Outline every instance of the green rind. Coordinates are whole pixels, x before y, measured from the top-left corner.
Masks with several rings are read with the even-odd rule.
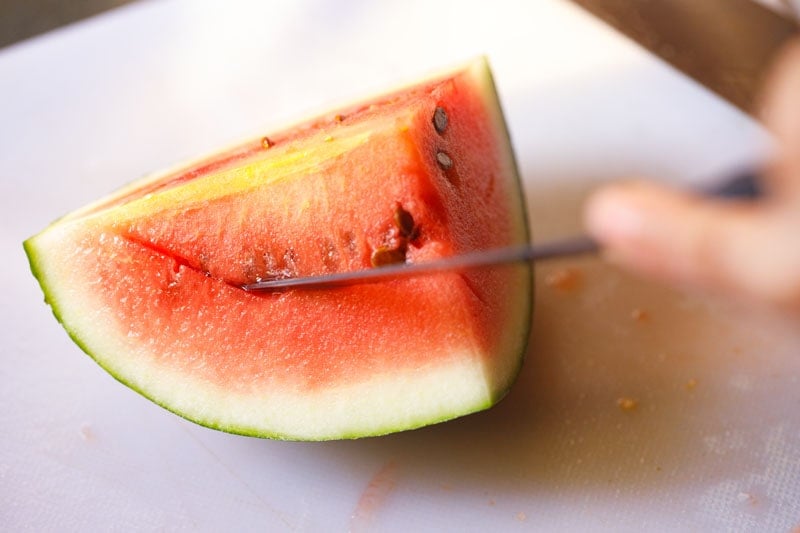
[[[505,118],[505,114],[497,90],[492,70],[489,66],[488,58],[484,56],[483,61],[486,66],[485,71],[493,100],[494,108],[499,112],[495,117],[498,121],[498,126],[505,138],[505,145],[508,149],[508,155],[514,174],[518,203],[519,212],[522,224],[521,234],[526,242],[531,242],[528,207],[526,203],[523,184],[517,161],[514,152],[511,136]],[[528,264],[522,267],[528,270],[528,284],[527,291],[529,295],[527,308],[525,314],[527,318],[525,327],[521,332],[520,354],[517,359],[517,368],[511,373],[509,382],[499,390],[497,395],[486,409],[495,405],[507,395],[521,372],[529,349],[535,300],[535,280],[534,275],[535,271],[532,264]]]

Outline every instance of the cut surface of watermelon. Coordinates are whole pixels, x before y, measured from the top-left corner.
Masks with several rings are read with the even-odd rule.
[[[522,265],[445,273],[321,291],[297,290],[274,293],[247,293],[241,285],[265,279],[362,269],[393,262],[419,262],[460,253],[527,241],[527,221],[513,154],[488,65],[483,59],[437,77],[236,147],[184,167],[135,182],[115,194],[64,217],[24,243],[31,265],[56,316],[78,345],[120,381],[173,412],[204,425],[229,432],[282,439],[318,440],[379,435],[439,422],[490,407],[506,393],[520,368],[528,337],[532,292],[530,266]]]

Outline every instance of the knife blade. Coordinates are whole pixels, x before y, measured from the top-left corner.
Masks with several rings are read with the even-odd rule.
[[[585,235],[570,238],[537,245],[525,244],[471,252],[418,263],[406,263],[382,266],[367,269],[309,276],[268,280],[242,286],[245,291],[280,291],[294,288],[313,289],[323,289],[362,284],[374,283],[394,279],[432,274],[506,264],[527,262],[563,256],[597,252],[597,244]]]
[[[757,97],[760,85],[775,53],[793,36],[798,34],[797,12],[794,18],[782,15],[750,0],[570,0],[575,4],[602,20],[643,47],[746,112],[754,115],[758,114]],[[787,10],[794,10],[789,3]]]

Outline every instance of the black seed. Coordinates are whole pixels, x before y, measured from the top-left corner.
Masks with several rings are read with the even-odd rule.
[[[390,248],[383,246],[374,250],[371,256],[371,263],[373,267],[377,267],[400,263],[404,263],[406,259],[406,251],[404,247]]]
[[[453,162],[449,155],[442,151],[438,151],[436,155],[436,159],[438,164],[444,170],[448,170],[453,167]]]
[[[447,127],[448,123],[448,119],[447,115],[445,111],[442,107],[436,107],[433,117],[433,122],[435,129],[439,134],[443,134]]]
[[[415,223],[412,215],[401,206],[398,205],[394,214],[394,220],[401,236],[407,238],[415,233]]]

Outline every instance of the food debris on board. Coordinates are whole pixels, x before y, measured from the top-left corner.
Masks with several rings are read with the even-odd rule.
[[[618,407],[623,411],[627,412],[631,412],[637,409],[639,402],[637,399],[629,397],[619,397],[616,402]]]
[[[758,503],[758,499],[752,493],[744,492],[740,492],[737,496],[738,500],[743,503],[747,503],[751,505],[755,505]]]
[[[650,315],[648,311],[641,308],[636,308],[632,310],[630,315],[631,319],[639,323],[649,321]]]
[[[569,267],[556,270],[548,274],[545,278],[545,282],[547,286],[563,292],[570,292],[576,290],[581,285],[583,276],[580,270],[574,267]]]
[[[90,424],[88,423],[83,423],[80,427],[79,432],[82,439],[87,442],[95,441],[95,435]]]
[[[390,460],[380,467],[368,482],[360,497],[351,517],[349,532],[368,531],[376,513],[384,504],[397,485],[396,477],[397,471],[397,463]]]

